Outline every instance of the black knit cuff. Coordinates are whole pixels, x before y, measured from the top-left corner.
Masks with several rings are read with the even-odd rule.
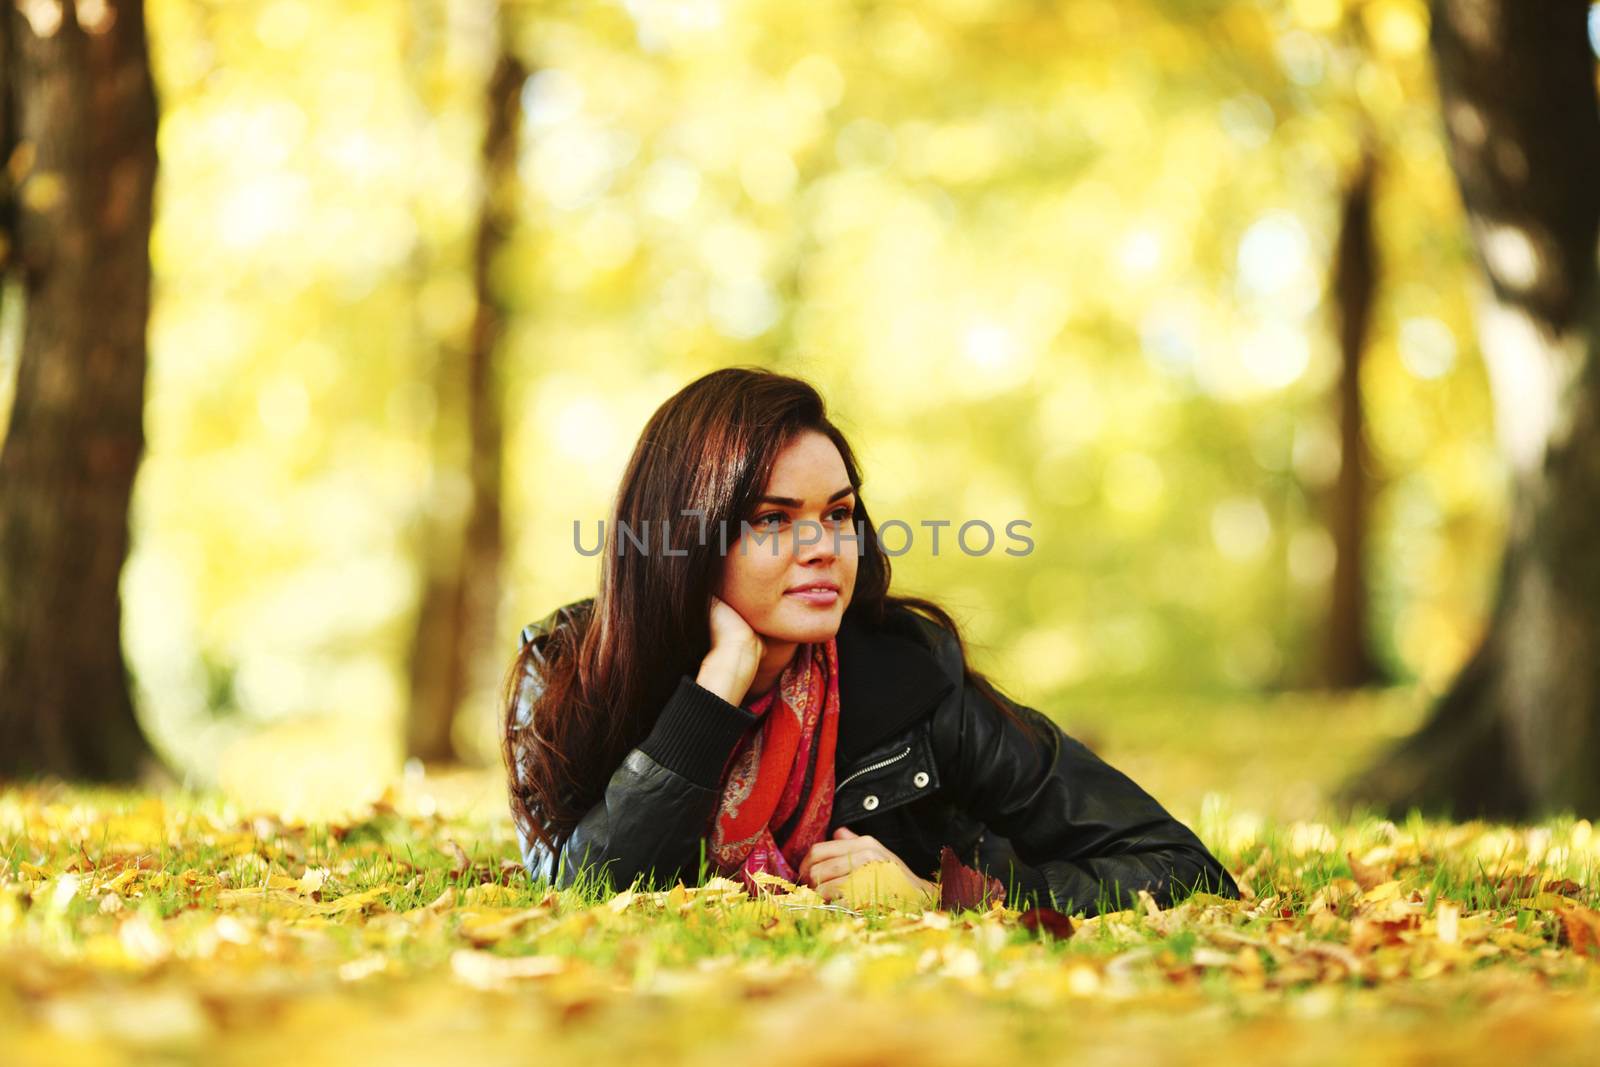
[[[708,789],[718,789],[725,765],[740,737],[761,719],[755,714],[732,704],[698,684],[693,678],[683,674],[676,689],[662,710],[652,731],[638,747],[663,766]]]

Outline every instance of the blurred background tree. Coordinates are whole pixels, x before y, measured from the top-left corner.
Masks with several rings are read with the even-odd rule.
[[[425,575],[412,649],[407,755],[426,762],[447,762],[458,756],[452,728],[464,703],[494,684],[500,664],[495,656],[502,553],[503,416],[500,405],[504,384],[496,354],[508,313],[496,282],[497,260],[513,223],[521,190],[515,179],[522,96],[529,75],[518,55],[507,8],[494,21],[496,36],[494,68],[485,90],[485,128],[482,153],[483,184],[473,249],[472,273],[475,307],[465,353],[441,350],[437,364],[437,397],[463,397],[465,405],[461,420],[467,431],[465,459],[434,473],[436,500],[422,563]],[[463,479],[470,490],[464,520],[448,521],[461,513],[449,492]],[[442,448],[438,464],[449,465],[460,450]]]
[[[8,425],[0,451],[0,779],[48,773],[91,780],[134,779],[153,756],[135,716],[122,650],[120,579],[129,548],[128,506],[143,449],[147,325],[151,279],[149,245],[156,162],[156,113],[141,3],[3,6],[0,17],[0,253],[6,310],[19,319]]]
[[[1500,445],[1511,474],[1511,521],[1495,603],[1485,635],[1422,729],[1386,756],[1350,792],[1401,813],[1413,805],[1460,816],[1522,819],[1561,809],[1600,814],[1600,530],[1600,202],[1600,104],[1594,48],[1584,33],[1595,12],[1585,0],[1529,5],[1510,0],[1442,0],[1434,6],[1433,41],[1451,157],[1487,290],[1479,295],[1478,332],[1490,373]]]
[[[341,783],[389,777],[409,751],[495,762],[493,685],[523,623],[595,588],[595,562],[574,551],[572,525],[605,516],[627,453],[650,410],[696,374],[726,363],[756,362],[811,377],[828,396],[863,458],[873,512],[911,522],[919,537],[897,564],[897,583],[952,605],[985,667],[1065,722],[1136,750],[1231,745],[1235,786],[1268,750],[1304,763],[1271,768],[1274,798],[1356,726],[1378,739],[1405,734],[1478,646],[1492,604],[1513,471],[1495,443],[1491,393],[1471,321],[1473,253],[1446,147],[1422,0],[927,0],[921,3],[747,0],[625,0],[616,4],[149,0],[152,59],[162,107],[145,461],[135,488],[123,636],[147,730],[198,781],[243,774]],[[968,520],[1031,522],[1031,555],[961,553],[955,529]],[[467,622],[469,540],[504,536],[497,601]],[[524,66],[510,177],[497,175],[492,119],[508,116],[506,63]],[[13,285],[0,320],[0,411],[18,360],[22,300]],[[1283,699],[1378,680],[1404,699],[1306,701],[1307,716],[1285,714]],[[307,741],[272,759],[261,740],[304,730]],[[922,520],[948,520],[937,556]]]

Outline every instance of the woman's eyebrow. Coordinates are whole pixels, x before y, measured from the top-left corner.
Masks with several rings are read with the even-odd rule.
[[[796,508],[801,507],[804,501],[794,498],[764,495],[756,499],[758,503],[773,503]],[[827,499],[826,503],[831,503],[854,492],[853,486],[847,486],[835,492]]]

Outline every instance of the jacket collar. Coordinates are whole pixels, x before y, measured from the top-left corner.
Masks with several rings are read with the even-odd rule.
[[[931,651],[912,638],[884,629],[871,628],[847,612],[836,634],[840,676],[840,706],[835,763],[843,769],[878,743],[909,726],[955,687]]]

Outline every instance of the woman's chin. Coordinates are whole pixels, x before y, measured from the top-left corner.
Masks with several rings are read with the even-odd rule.
[[[842,605],[837,602],[825,608],[802,604],[784,604],[773,614],[771,630],[764,633],[768,638],[799,643],[814,643],[823,642],[836,635],[842,615]]]

